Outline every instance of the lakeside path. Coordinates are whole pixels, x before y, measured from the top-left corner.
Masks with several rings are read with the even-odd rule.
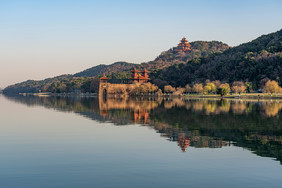
[[[272,94],[256,93],[249,93],[245,94],[246,93],[239,95],[237,94],[221,96],[216,94],[187,94],[182,96],[185,98],[222,98],[229,99],[227,98],[236,99],[282,99],[282,94],[276,94],[270,95]]]

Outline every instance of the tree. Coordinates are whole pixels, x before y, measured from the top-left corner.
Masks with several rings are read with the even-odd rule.
[[[267,78],[265,78],[259,81],[261,82],[258,84],[260,84],[260,88],[263,90],[264,90],[265,84],[271,79]]]
[[[211,87],[211,92],[214,93],[216,92],[216,85],[213,83],[207,83],[207,86]]]
[[[192,90],[192,89],[188,83],[185,87],[185,91],[186,93],[190,93]]]
[[[216,87],[214,83],[208,82],[206,80],[206,86],[204,86],[204,93],[207,94],[211,92],[215,93],[216,91]]]
[[[173,91],[173,95],[180,96],[182,95],[185,90],[184,88],[178,87],[174,93]]]
[[[271,80],[267,81],[264,87],[264,89],[267,93],[271,93],[271,96],[273,93],[277,93],[279,91],[279,87],[278,82],[274,81],[275,80]]]
[[[193,92],[198,93],[202,93],[203,91],[203,85],[201,84],[194,84],[193,86],[193,90],[192,88]]]
[[[211,87],[207,85],[203,87],[205,88],[203,89],[205,94],[207,94],[211,91]]]
[[[47,84],[43,86],[42,89],[43,92],[47,92],[49,90],[50,86],[50,84]]]
[[[148,93],[150,91],[150,87],[149,89],[148,85],[144,84],[141,84],[139,88],[140,88],[139,92],[140,90],[140,93],[145,94],[143,93]]]
[[[97,77],[91,79],[90,88],[90,92],[93,93],[98,93],[99,87],[99,83],[100,79]]]
[[[153,80],[153,84],[154,84],[160,88],[162,88],[163,89],[165,85],[169,84],[167,82],[162,80],[158,78]]]
[[[84,82],[81,87],[81,90],[83,93],[90,92],[90,89],[91,81],[86,81],[88,82]]]
[[[185,88],[179,87],[177,87],[176,90],[177,91],[181,93],[181,95],[184,91],[185,93]]]
[[[166,85],[165,87],[164,85],[164,92],[167,93],[173,93],[175,90],[176,92],[175,88],[170,85]]]
[[[57,82],[53,82],[49,88],[50,92],[56,92],[58,88],[58,83]]]
[[[222,96],[226,95],[230,93],[230,87],[228,83],[224,83],[226,84],[221,84],[217,90],[217,94],[220,94]]]
[[[137,94],[138,91],[137,90],[138,87],[137,84],[129,84],[126,89],[126,90],[129,95],[133,95]]]
[[[159,90],[158,86],[157,86],[153,84],[151,84],[151,91],[150,92],[154,93],[158,91]]]
[[[246,89],[248,92],[249,93],[253,91],[253,87],[252,82],[245,82]]]
[[[237,81],[233,82],[233,83],[231,88],[232,92],[237,93],[239,93],[239,95],[246,90],[246,87],[244,83],[240,81]]]
[[[155,96],[159,97],[163,95],[162,91],[160,90],[162,89],[158,89],[158,90],[155,94]]]
[[[217,88],[219,88],[221,84],[222,83],[218,80],[216,80],[212,82],[216,87]]]

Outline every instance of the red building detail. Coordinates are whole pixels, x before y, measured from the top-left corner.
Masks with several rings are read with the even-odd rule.
[[[182,38],[182,39],[175,50],[176,51],[180,53],[189,53],[191,50],[191,45],[190,45],[185,37]]]
[[[132,82],[135,83],[145,83],[149,81],[147,80],[151,80],[150,79],[148,74],[149,72],[145,67],[143,71],[138,71],[135,67],[134,70],[131,70],[132,73],[131,78]]]
[[[103,77],[100,78],[100,82],[102,83],[106,83],[108,79],[105,75],[104,73]]]
[[[186,151],[188,146],[190,146],[190,140],[186,138],[184,134],[179,134],[177,139],[178,145],[181,149],[183,153],[184,152]]]
[[[149,116],[149,112],[145,110],[139,109],[140,110],[135,110],[133,113],[133,117],[134,123],[138,123],[137,122],[145,124],[147,123]]]

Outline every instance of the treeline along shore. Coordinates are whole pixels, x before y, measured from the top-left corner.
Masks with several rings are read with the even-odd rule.
[[[207,81],[204,83],[197,83],[193,85],[186,84],[185,88],[179,87],[175,88],[170,85],[166,85],[163,90],[157,86],[149,82],[147,83],[120,84],[113,89],[108,91],[107,96],[117,97],[128,96],[142,96],[165,97],[175,97],[206,98],[216,98],[220,97],[229,98],[282,98],[282,89],[278,82],[272,80],[264,79],[260,82],[262,87],[257,91],[253,91],[251,82],[246,82],[236,81],[231,84],[227,83],[222,83],[218,80],[214,81],[205,80]],[[19,93],[22,95],[31,95],[44,96],[48,95],[59,96],[69,96],[94,97],[99,95],[98,88],[93,89],[97,92],[91,92],[90,87],[87,87],[88,89],[74,89],[70,93],[66,88],[62,88],[58,84],[56,89],[52,85],[52,89],[36,93]],[[96,84],[90,83],[94,81],[93,79],[89,84],[99,86]]]

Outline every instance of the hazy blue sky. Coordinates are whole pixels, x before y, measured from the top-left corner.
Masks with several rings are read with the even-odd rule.
[[[202,0],[173,0],[169,1],[161,0],[120,1],[54,0],[17,0],[0,0],[0,87],[29,79],[41,79],[67,73],[74,73],[99,64],[109,64],[116,61],[126,61],[136,63],[146,62],[153,59],[162,52],[176,45],[182,37],[186,36],[189,41],[204,40],[219,40],[233,46],[252,40],[260,35],[274,32],[282,28],[282,0],[233,0],[212,0],[206,1]]]

